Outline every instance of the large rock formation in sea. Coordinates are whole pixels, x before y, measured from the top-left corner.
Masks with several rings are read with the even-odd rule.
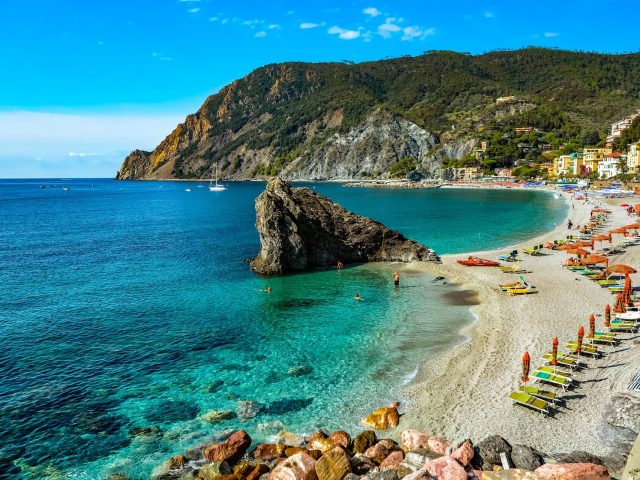
[[[640,54],[612,55],[531,48],[514,51],[496,51],[479,55],[433,50],[424,54],[372,62],[312,63],[292,62],[262,66],[207,98],[197,112],[188,116],[153,151],[134,150],[124,161],[118,173],[118,179],[213,178],[217,165],[220,176],[229,179],[267,178],[276,175],[288,180],[387,178],[414,171],[424,176],[438,176],[444,165],[473,153],[479,141],[490,141],[484,167],[508,166],[512,160],[541,154],[543,142],[517,136],[514,127],[529,126],[554,134],[558,145],[606,132],[611,122],[621,119],[640,108],[640,91],[636,86],[640,71]]]
[[[439,262],[439,258],[434,252],[423,245],[407,239],[396,231],[387,228],[379,222],[352,213],[325,197],[305,188],[294,188],[278,177],[269,180],[266,189],[256,200],[256,226],[260,236],[261,249],[258,255],[251,263],[252,269],[258,273],[271,275],[335,266],[339,260],[345,263],[388,261],[410,262],[419,261]]]

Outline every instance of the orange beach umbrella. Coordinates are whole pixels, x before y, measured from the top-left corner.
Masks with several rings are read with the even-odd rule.
[[[575,248],[571,249],[565,250],[566,253],[570,255],[576,255],[579,257],[585,256],[589,254],[589,252],[581,248]]]
[[[558,339],[557,337],[554,337],[552,345],[552,354],[551,365],[556,366],[557,364],[558,344],[559,344]]]
[[[566,243],[557,247],[557,250],[565,250],[563,251],[570,250],[576,248],[574,243]]]
[[[607,265],[609,260],[608,258],[600,255],[593,254],[593,255],[586,256],[586,257],[582,259],[581,263],[584,265],[594,265],[599,263],[603,263]]]
[[[582,350],[582,346],[584,335],[584,328],[585,327],[581,326],[578,331],[577,345],[576,352],[579,356],[581,354]]]
[[[591,339],[595,337],[595,317],[592,313],[589,318],[589,332],[587,336],[587,338],[591,338]]]
[[[522,358],[522,374],[521,381],[525,383],[529,380],[528,374],[529,376],[530,366],[530,356],[529,354],[526,350]]]
[[[614,312],[618,313],[622,313],[626,312],[626,308],[624,302],[624,300],[622,294],[618,293],[616,297],[616,301],[614,307]]]
[[[631,280],[630,276],[626,276],[625,281],[625,283],[623,291],[623,302],[625,306],[630,306],[633,304],[631,300],[631,296],[632,290]]]
[[[615,264],[608,267],[607,266],[607,271],[614,273],[625,274],[623,275],[629,276],[628,275],[637,273],[637,271],[632,267],[628,265],[622,264]]]
[[[604,322],[605,327],[610,327],[611,323],[610,324],[611,318],[611,308],[609,304],[607,304],[605,308],[605,324]]]

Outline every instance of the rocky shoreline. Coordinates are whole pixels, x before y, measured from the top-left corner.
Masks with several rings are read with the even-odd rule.
[[[485,480],[570,480],[579,479],[606,480],[611,478],[604,460],[585,452],[577,451],[552,455],[543,453],[526,445],[512,444],[498,435],[491,435],[476,443],[469,439],[450,440],[411,429],[401,431],[395,439],[386,437],[381,432],[398,426],[400,418],[396,403],[377,410],[363,420],[363,425],[369,429],[359,433],[354,437],[344,431],[327,432],[319,430],[307,437],[282,430],[271,443],[261,443],[252,448],[252,437],[244,430],[224,432],[214,441],[201,444],[169,459],[155,469],[151,476],[152,480],[398,480],[466,480],[470,479]],[[117,473],[109,476],[107,480],[136,480],[126,475]]]

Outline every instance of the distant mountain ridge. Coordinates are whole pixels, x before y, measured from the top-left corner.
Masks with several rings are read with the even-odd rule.
[[[559,139],[589,131],[605,132],[611,122],[640,108],[640,53],[617,55],[529,48],[515,51],[493,51],[479,56],[439,50],[422,55],[355,64],[341,63],[289,63],[266,65],[235,81],[208,98],[195,114],[190,115],[151,152],[136,150],[126,157],[117,175],[118,179],[212,178],[217,163],[221,176],[231,179],[261,178],[277,174],[287,179],[334,179],[387,177],[400,160],[411,157],[413,169],[427,176],[438,174],[443,159],[459,159],[473,152],[477,143],[490,132],[505,131],[514,126],[531,126],[556,132]]]

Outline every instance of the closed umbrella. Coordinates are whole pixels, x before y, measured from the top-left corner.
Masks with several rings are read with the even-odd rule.
[[[581,326],[578,331],[577,345],[576,352],[579,356],[581,354],[582,350],[582,346],[584,335],[584,328],[585,327]]]
[[[623,304],[626,306],[630,306],[634,304],[631,300],[631,295],[632,289],[631,280],[630,276],[626,276],[625,281],[625,283],[623,291]]]
[[[557,360],[558,346],[559,342],[557,337],[554,337],[552,345],[552,355],[551,364],[554,366],[558,365],[557,364]]]
[[[526,351],[523,356],[522,359],[522,374],[521,381],[524,383],[528,382],[529,379],[528,374],[529,376],[530,366],[530,357],[528,352]]]
[[[618,313],[622,313],[626,312],[626,308],[624,302],[624,300],[622,294],[618,293],[616,297],[616,301],[614,307],[614,312]]]
[[[605,308],[605,324],[604,322],[605,327],[610,327],[611,323],[610,324],[611,318],[611,309],[609,304],[607,304]]]
[[[589,318],[589,332],[587,336],[587,338],[593,339],[595,336],[595,317],[592,313]]]

